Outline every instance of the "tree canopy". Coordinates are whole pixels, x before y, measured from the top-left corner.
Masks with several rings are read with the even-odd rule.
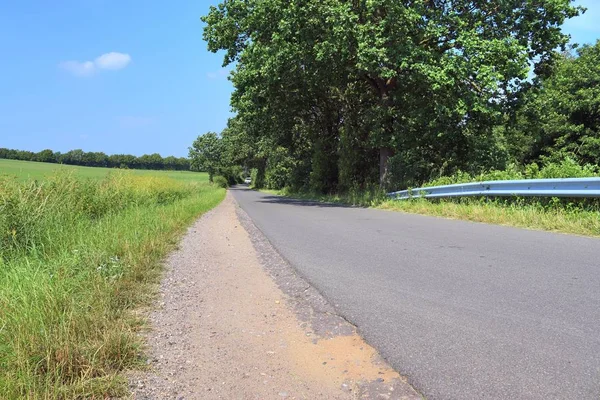
[[[139,157],[123,154],[107,155],[102,152],[85,152],[80,149],[72,150],[65,153],[55,152],[49,149],[43,150],[38,153],[4,148],[0,148],[0,159],[10,159],[51,163],[96,167],[139,169],[168,170],[190,170],[190,161],[185,158],[178,158],[171,156],[164,158],[159,154],[144,155]]]
[[[568,156],[582,163],[598,164],[600,159],[600,41],[593,46],[587,45],[578,50],[575,55],[568,53],[562,55],[556,64],[553,73],[541,82],[540,90],[533,94],[527,109],[529,113],[529,123],[527,129],[538,138],[533,155],[542,155],[557,158]]]
[[[500,168],[510,160],[506,137],[498,127],[519,104],[523,94],[532,84],[527,78],[531,65],[539,77],[548,76],[557,57],[556,49],[565,47],[569,38],[560,29],[563,22],[583,11],[568,0],[511,0],[507,1],[437,0],[371,0],[367,1],[309,0],[300,2],[277,0],[227,0],[210,10],[203,20],[206,24],[204,37],[211,52],[224,51],[224,65],[234,64],[232,105],[236,114],[228,135],[239,135],[252,150],[246,162],[258,169],[269,186],[290,186],[325,191],[376,184],[400,186],[461,169]]]
[[[191,166],[192,170],[203,171],[208,172],[210,181],[211,183],[216,172],[218,172],[220,163],[223,156],[223,148],[222,143],[218,135],[213,132],[209,132],[200,136],[195,140],[189,150],[189,156],[191,160]]]

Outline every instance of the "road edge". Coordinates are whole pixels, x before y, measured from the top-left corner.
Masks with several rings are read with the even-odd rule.
[[[339,314],[334,306],[304,277],[293,266],[290,262],[283,257],[241,206],[233,195],[236,213],[242,226],[246,231],[255,250],[260,263],[263,268],[283,293],[288,296],[288,302],[305,329],[312,331],[314,344],[320,339],[329,339],[339,336],[348,336],[357,335],[368,344],[361,335],[358,328]],[[362,398],[386,398],[384,393],[389,393],[390,383],[378,380],[362,383],[359,388]],[[427,399],[422,393],[409,383],[407,378],[396,371],[402,378],[392,384],[394,394],[400,395],[399,399]],[[393,370],[395,370],[381,355],[375,347],[376,355],[375,362]]]

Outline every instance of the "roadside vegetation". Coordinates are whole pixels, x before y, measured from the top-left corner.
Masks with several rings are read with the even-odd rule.
[[[210,182],[214,182],[221,187],[225,188],[231,185],[242,183],[247,174],[245,169],[241,166],[245,153],[243,149],[236,146],[236,142],[222,140],[215,132],[209,132],[198,137],[189,149],[189,155],[192,170],[207,172],[208,176]]]
[[[405,2],[382,0],[355,2],[311,0],[294,4],[274,0],[246,1],[232,0],[214,6],[204,18],[204,37],[210,51],[224,53],[224,65],[233,65],[231,105],[236,114],[220,134],[210,133],[210,146],[204,146],[203,157],[217,175],[240,167],[251,174],[253,187],[303,196],[491,222],[597,235],[597,204],[592,201],[544,199],[518,199],[386,202],[383,193],[411,188],[482,180],[598,176],[600,153],[600,129],[598,85],[600,78],[600,42],[579,46],[560,30],[564,22],[586,12],[572,1],[508,2],[437,1]],[[211,157],[212,149],[219,149],[228,157]],[[201,136],[197,142],[209,142]]]
[[[290,197],[351,205],[356,206],[369,207],[450,218],[574,234],[600,237],[600,199],[521,198],[490,198],[480,197],[472,198],[391,200],[379,186],[373,186],[370,191],[358,188],[341,193],[327,194],[305,191],[294,191],[288,188],[278,190],[260,189],[264,192]],[[521,170],[514,165],[503,171],[493,171],[475,176],[467,173],[460,172],[452,176],[444,177],[424,183],[423,187],[494,180],[595,177],[600,176],[598,168],[592,165],[579,166],[574,160],[567,159],[560,163],[549,163],[542,167],[536,164],[531,164]]]
[[[294,198],[381,209],[479,222],[573,234],[600,237],[600,205],[596,202],[558,199],[504,198],[462,198],[429,200],[425,199],[391,200],[382,192],[378,190],[368,191],[349,191],[342,194],[322,194],[307,192],[294,192],[288,189],[276,190],[260,189],[264,192]]]
[[[160,174],[139,175],[129,172],[115,172],[93,179],[82,177],[71,171],[62,171],[38,180],[0,176],[0,393],[2,398],[37,398],[56,399],[116,397],[127,394],[126,380],[120,375],[124,370],[143,365],[142,344],[137,334],[144,321],[135,311],[151,300],[161,272],[161,260],[175,245],[182,229],[202,213],[214,207],[223,199],[225,191],[208,183],[205,174],[189,173],[190,179],[176,179]]]

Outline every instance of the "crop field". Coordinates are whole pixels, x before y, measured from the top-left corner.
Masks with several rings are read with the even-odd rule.
[[[0,159],[0,177],[7,176],[16,177],[20,180],[37,179],[43,179],[58,173],[68,172],[78,177],[101,179],[110,174],[120,171],[116,169],[77,166],[14,160]],[[165,177],[180,180],[198,182],[208,182],[208,174],[184,171],[161,171],[139,170],[129,170],[133,175],[142,176]]]
[[[56,165],[0,160],[0,393],[2,398],[36,398],[55,399],[119,397],[127,395],[127,386],[122,374],[126,369],[143,366],[144,358],[138,333],[144,322],[137,311],[152,300],[161,272],[161,261],[176,244],[184,229],[201,214],[217,205],[224,198],[225,190],[208,183],[207,174],[182,172],[133,171],[120,172],[102,169],[65,167]]]

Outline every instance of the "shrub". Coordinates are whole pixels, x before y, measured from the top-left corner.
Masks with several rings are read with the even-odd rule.
[[[568,178],[574,178],[593,177],[600,176],[599,167],[588,164],[584,165],[580,165],[572,159],[568,157],[559,162],[547,162],[541,167],[535,163],[529,164],[521,168],[515,165],[510,165],[504,170],[493,170],[477,175],[472,175],[461,171],[449,176],[444,176],[434,180],[424,183],[424,187],[483,181],[533,179]]]
[[[282,147],[278,147],[270,155],[267,164],[264,181],[267,187],[267,188],[277,190],[281,189],[289,185],[292,172],[294,168],[294,159],[289,155],[287,150]]]
[[[265,178],[266,186],[270,189],[278,190],[284,188],[288,182],[291,171],[291,169],[282,164],[276,164],[267,170],[265,174]]]
[[[568,178],[591,177],[598,176],[598,166],[594,166],[589,164],[581,165],[571,158],[567,157],[560,162],[548,163],[539,171],[536,177],[539,178]]]
[[[240,166],[232,166],[230,167],[222,168],[219,174],[226,178],[229,185],[233,185],[238,184],[243,182],[243,168]]]
[[[251,184],[253,188],[259,189],[264,187],[265,180],[265,176],[264,169],[260,168],[253,168],[251,171]]]
[[[223,176],[218,175],[213,178],[213,183],[219,187],[223,188],[227,188],[229,186],[229,182],[228,179]]]

